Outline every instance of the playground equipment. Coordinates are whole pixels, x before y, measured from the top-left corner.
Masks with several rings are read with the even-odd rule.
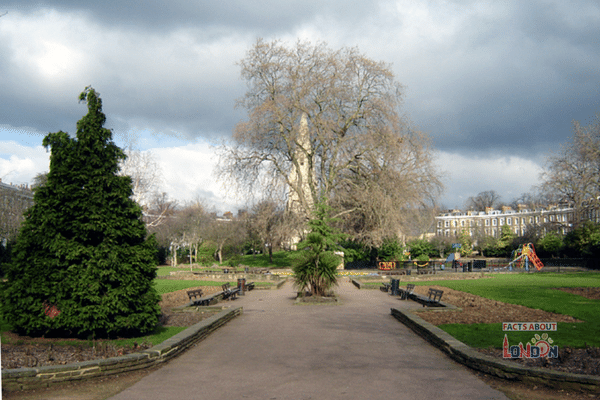
[[[462,267],[464,265],[459,261],[460,259],[460,254],[461,253],[458,252],[454,253],[450,253],[450,254],[445,261],[440,267],[441,270],[445,270],[446,264],[450,264],[450,268],[458,267]]]
[[[394,261],[382,261],[378,263],[378,268],[379,270],[388,271],[395,270],[396,268],[396,262]]]
[[[508,264],[509,268],[512,268],[512,265],[516,263],[519,268],[525,267],[526,270],[529,270],[529,262],[531,262],[536,268],[538,272],[543,268],[543,264],[536,254],[534,247],[532,243],[528,243],[517,249],[513,251],[511,257],[513,260]]]

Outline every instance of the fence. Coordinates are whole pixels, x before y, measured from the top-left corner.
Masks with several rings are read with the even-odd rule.
[[[509,270],[510,259],[493,258],[487,259],[465,259],[448,263],[441,261],[434,261],[422,262],[414,260],[386,262],[385,269],[400,270],[420,270],[431,269],[437,271],[444,270],[460,272],[493,272]],[[550,258],[541,260],[545,267],[558,267],[558,273],[561,267],[580,268],[596,270],[600,270],[600,259],[570,258]],[[374,262],[369,260],[360,260],[347,263],[344,268],[348,270],[363,269],[378,269],[378,265]]]

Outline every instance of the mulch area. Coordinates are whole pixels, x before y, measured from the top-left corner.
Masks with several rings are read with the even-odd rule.
[[[509,304],[438,286],[429,287],[444,291],[442,301],[459,307],[463,310],[426,311],[417,313],[421,317],[434,325],[451,324],[499,323],[506,322],[566,322],[571,323],[582,322],[570,316],[533,309],[518,305]],[[600,375],[600,348],[592,347],[581,349],[576,349],[568,347],[559,347],[559,357],[554,359],[543,358],[535,359],[507,359],[512,362],[516,362],[525,365],[553,369],[573,373],[593,375]],[[591,299],[600,299],[600,288],[556,288],[561,290]],[[501,349],[477,349],[482,353],[503,359]],[[426,296],[429,286],[417,286],[415,292]]]
[[[52,365],[62,365],[75,362],[103,359],[137,352],[153,347],[148,343],[142,342],[126,347],[115,347],[109,341],[101,340],[96,340],[92,342],[85,340],[57,338],[34,338],[15,334],[10,332],[3,335],[11,342],[1,344],[1,363],[2,369],[9,369],[25,367],[38,367]],[[160,304],[162,314],[159,321],[162,326],[177,326],[184,327],[191,326],[215,314],[217,311],[179,312],[174,312],[173,308],[184,305],[189,302],[187,291],[197,288],[190,288],[163,295]],[[220,287],[212,286],[202,286],[205,295],[213,294],[221,291]],[[74,343],[71,345],[55,345],[58,341],[63,342],[68,341]]]

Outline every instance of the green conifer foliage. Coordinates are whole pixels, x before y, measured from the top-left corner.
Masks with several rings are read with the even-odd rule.
[[[156,249],[154,236],[147,238],[140,207],[130,198],[132,187],[130,177],[116,176],[119,161],[126,157],[123,151],[112,142],[112,131],[103,127],[106,118],[102,111],[101,100],[93,88],[88,87],[80,96],[80,100],[87,102],[88,112],[77,124],[76,139],[61,131],[48,134],[42,144],[51,150],[50,165],[47,184],[36,190],[33,205],[28,211],[13,252],[13,257],[2,292],[2,306],[4,316],[17,332],[32,335],[55,335],[109,337],[149,333],[156,327],[160,313],[158,305],[160,299],[152,284],[156,274]]]
[[[315,217],[308,222],[311,231],[307,236],[305,240],[297,244],[297,248],[302,251],[293,269],[294,273],[294,283],[302,292],[309,291],[312,295],[321,296],[327,295],[331,288],[337,284],[337,267],[343,259],[335,254],[335,250],[340,249],[339,243],[345,239],[345,235],[333,227],[335,219],[328,216],[330,210],[323,199],[316,204]]]

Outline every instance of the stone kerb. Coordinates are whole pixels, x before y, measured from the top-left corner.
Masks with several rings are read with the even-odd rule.
[[[409,311],[404,311],[392,308],[391,313],[394,317],[431,343],[447,354],[453,359],[473,369],[508,380],[518,380],[530,383],[539,384],[554,388],[565,389],[583,390],[595,393],[600,393],[600,377],[562,372],[523,366],[505,360],[501,360],[481,353],[454,338],[444,331]]]
[[[149,349],[136,353],[105,359],[87,361],[57,366],[47,366],[35,368],[23,368],[2,370],[2,390],[11,391],[29,389],[48,386],[54,383],[95,378],[132,371],[160,364],[174,357],[184,351],[192,345],[202,340],[214,331],[243,312],[242,306],[225,310],[198,323],[157,345]]]

